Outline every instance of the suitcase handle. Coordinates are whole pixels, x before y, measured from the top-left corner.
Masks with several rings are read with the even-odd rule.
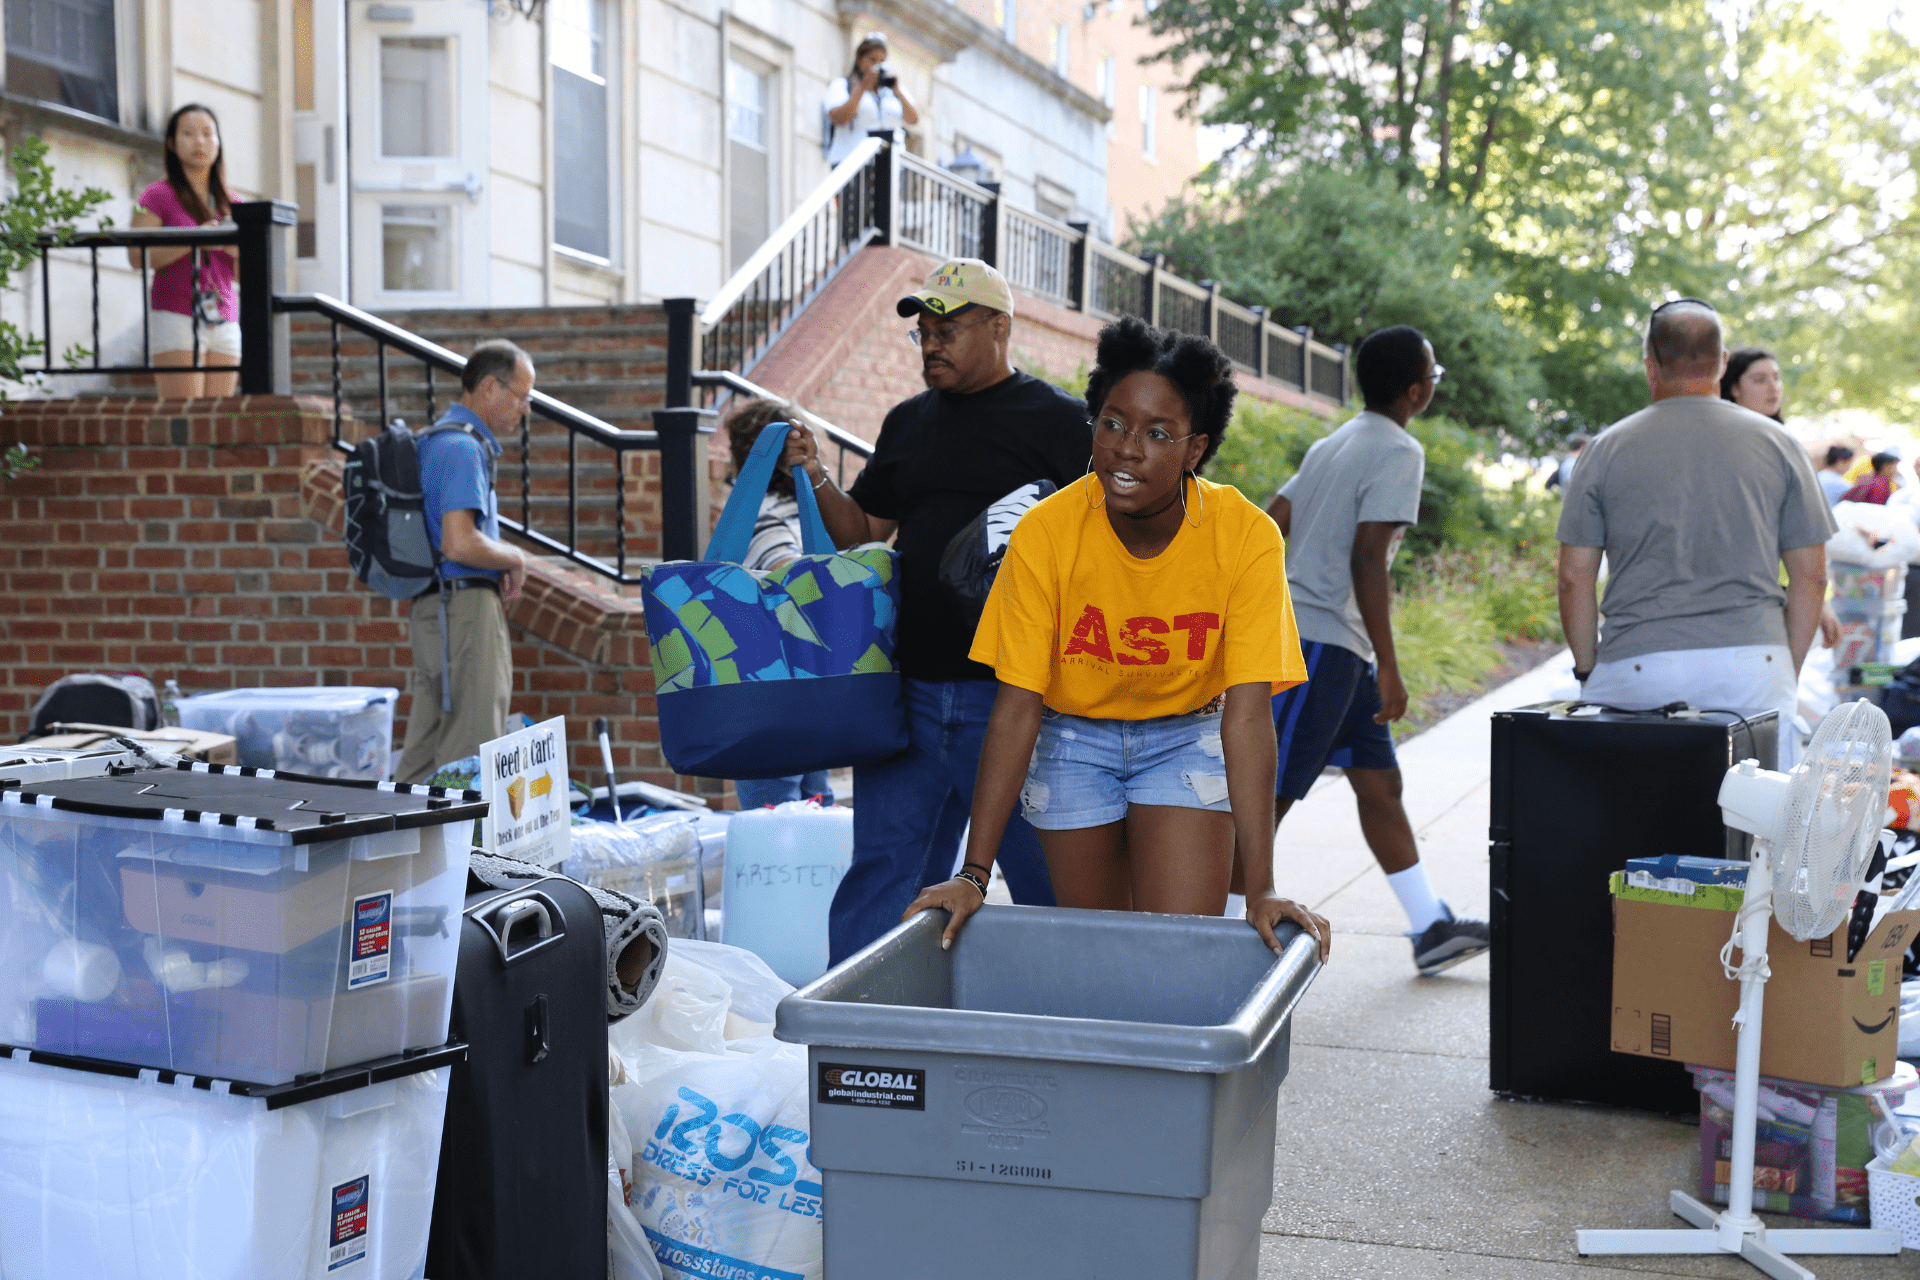
[[[565,939],[564,916],[556,903],[544,893],[523,891],[523,895],[501,902],[496,900],[474,918],[493,936],[503,966],[519,962]],[[536,940],[518,947],[514,946],[516,930],[523,938],[530,925]],[[557,934],[554,929],[554,917],[559,917],[562,926]]]

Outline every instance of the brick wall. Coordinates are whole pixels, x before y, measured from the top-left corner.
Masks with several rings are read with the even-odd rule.
[[[899,247],[875,246],[861,251],[829,284],[798,322],[747,375],[755,381],[868,441],[876,439],[884,416],[893,406],[925,389],[920,377],[918,353],[905,336],[912,323],[895,314],[896,300],[917,288],[939,261]],[[1092,367],[1100,320],[1053,305],[1023,291],[1015,291],[1016,320],[1011,343],[1014,365],[1058,379]],[[1333,417],[1340,409],[1287,387],[1242,374],[1237,378],[1243,394]]]
[[[306,398],[243,397],[220,401],[87,400],[16,403],[0,419],[0,442],[27,444],[43,461],[32,473],[0,487],[0,731],[11,741],[25,732],[32,703],[47,684],[71,671],[138,669],[159,685],[171,676],[189,693],[232,687],[311,684],[392,686],[401,689],[396,744],[404,733],[411,654],[403,605],[367,591],[352,577],[339,536],[338,459],[329,446],[331,404]],[[599,752],[587,742],[594,716],[610,718],[620,774],[718,795],[720,784],[675,778],[659,754],[645,632],[637,601],[537,562],[525,592],[508,609],[516,675],[512,708],[537,720],[565,715],[575,778],[599,777]]]

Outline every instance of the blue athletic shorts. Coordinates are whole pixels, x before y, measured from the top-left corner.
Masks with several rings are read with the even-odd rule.
[[[1309,680],[1272,698],[1278,746],[1277,795],[1292,800],[1301,800],[1326,768],[1390,769],[1398,767],[1390,727],[1373,721],[1383,706],[1374,666],[1342,646],[1311,641],[1302,646]]]

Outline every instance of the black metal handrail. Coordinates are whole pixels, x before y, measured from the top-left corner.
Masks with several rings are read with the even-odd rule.
[[[1202,334],[1221,344],[1242,371],[1337,405],[1346,402],[1353,387],[1344,344],[1320,344],[1307,329],[1286,329],[1260,308],[1235,305],[1212,285],[1188,282],[1169,270],[1158,254],[1145,259],[1102,242],[1085,223],[1067,224],[1005,204],[998,184],[975,184],[907,152],[892,134],[876,134],[861,144],[874,150],[836,170],[696,318],[691,300],[680,300],[685,319],[669,315],[676,328],[670,342],[685,355],[685,366],[748,373],[853,253],[869,242],[905,247],[939,258],[978,256],[999,268],[1012,284],[1050,303],[1104,320],[1133,315],[1159,327]],[[832,271],[806,274],[796,287],[785,261],[800,249],[808,223],[856,177],[869,197],[874,226],[840,237]],[[669,403],[677,403],[675,379],[669,378]],[[693,384],[683,376],[676,386],[689,395]]]
[[[285,389],[273,332],[272,283],[283,275],[283,243],[277,229],[295,224],[297,208],[276,201],[253,201],[233,205],[232,222],[212,227],[130,227],[41,235],[35,241],[40,257],[42,366],[32,372],[44,375],[112,375],[197,372],[237,372],[243,394],[268,394]],[[242,351],[239,366],[204,364],[201,332],[204,323],[197,310],[191,311],[191,363],[186,365],[155,366],[152,357],[152,283],[156,270],[145,250],[190,247],[192,294],[200,296],[205,253],[216,247],[231,247],[237,260],[236,296]],[[140,249],[141,363],[102,363],[100,250],[115,248]],[[86,356],[63,365],[54,364],[52,263],[55,252],[84,251],[88,257],[91,288],[91,346]]]
[[[665,559],[697,559],[706,538],[705,460],[711,415],[695,410],[655,413],[656,430],[623,429],[535,390],[520,424],[520,516],[501,513],[501,524],[537,547],[623,585],[638,584],[642,576],[628,571],[626,453],[652,451],[662,454],[662,552]],[[375,343],[378,385],[378,422],[392,422],[393,394],[388,365],[389,349],[424,366],[424,395],[427,421],[437,420],[441,408],[435,382],[436,372],[452,375],[456,385],[448,388],[448,401],[458,395],[458,379],[467,358],[362,310],[323,294],[277,296],[272,302],[276,312],[319,316],[329,321],[334,448],[344,454],[353,451],[343,432],[350,415],[342,375],[342,327]],[[532,417],[551,423],[567,431],[567,531],[564,539],[536,528],[533,514]],[[581,505],[579,445],[583,440],[613,452],[613,561],[582,551],[578,519]]]
[[[837,446],[836,481],[843,489],[847,487],[846,462],[849,453],[865,461],[873,456],[875,445],[839,427],[785,398],[729,370],[704,370],[693,373],[692,378],[694,386],[725,391],[713,406],[717,412],[733,396],[777,401],[794,421],[803,422],[824,438],[825,442]]]
[[[876,136],[863,140],[795,210],[723,286],[699,316],[708,356],[728,368],[748,371],[854,254],[875,238],[882,216],[885,142]]]

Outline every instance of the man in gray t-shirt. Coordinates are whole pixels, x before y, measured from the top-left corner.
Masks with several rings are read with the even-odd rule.
[[[1649,323],[1645,363],[1653,404],[1610,427],[1587,448],[1569,486],[1559,526],[1561,616],[1586,700],[1636,710],[1679,701],[1749,713],[1779,709],[1782,768],[1797,760],[1798,744],[1792,725],[1800,665],[1819,625],[1826,579],[1824,543],[1837,528],[1803,446],[1772,420],[1718,397],[1718,381],[1726,359],[1718,316],[1708,304],[1686,299],[1657,308]],[[1595,591],[1603,552],[1609,568],[1602,639]],[[1778,583],[1783,561],[1789,585]]]
[[[1488,926],[1482,921],[1456,918],[1428,881],[1401,799],[1401,778],[1389,725],[1405,713],[1408,697],[1399,675],[1390,620],[1389,567],[1407,526],[1417,521],[1424,474],[1424,450],[1405,425],[1428,407],[1444,369],[1434,362],[1432,347],[1418,330],[1398,325],[1367,336],[1355,354],[1356,375],[1367,409],[1308,449],[1300,468],[1267,508],[1287,540],[1286,568],[1309,681],[1274,698],[1278,759],[1276,826],[1329,766],[1342,768],[1355,793],[1364,837],[1408,917],[1416,967],[1426,977],[1488,950]]]

